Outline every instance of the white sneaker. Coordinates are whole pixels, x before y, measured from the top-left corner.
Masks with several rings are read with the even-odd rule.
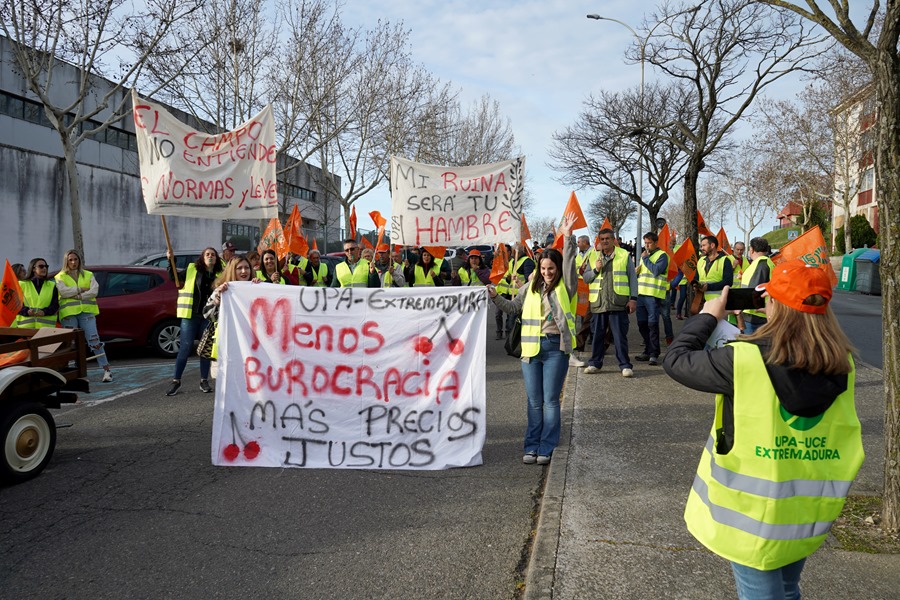
[[[586,362],[579,359],[573,354],[569,357],[569,365],[578,368],[587,366]]]
[[[590,365],[586,367],[585,368],[583,372],[585,374],[595,374],[600,372],[600,368]]]
[[[633,370],[630,368],[624,368],[622,371],[622,376],[626,378],[632,378],[633,376]]]
[[[104,373],[102,377],[102,382],[112,382],[112,378],[111,371],[109,370],[104,370]]]

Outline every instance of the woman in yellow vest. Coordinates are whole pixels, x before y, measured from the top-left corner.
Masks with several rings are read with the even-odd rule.
[[[80,255],[73,248],[64,254],[63,267],[55,277],[60,300],[59,319],[64,328],[79,328],[84,331],[86,343],[97,358],[97,363],[103,370],[102,382],[111,382],[112,378],[109,364],[103,349],[104,345],[99,336],[96,321],[99,311],[97,300],[99,286],[91,271],[84,269]]]
[[[531,282],[521,287],[513,299],[502,298],[494,286],[488,286],[488,293],[498,308],[509,314],[521,314],[521,364],[527,396],[527,426],[525,434],[523,464],[549,464],[560,437],[560,395],[569,365],[569,357],[573,350],[575,333],[575,322],[570,300],[577,292],[577,273],[575,265],[575,246],[571,238],[571,230],[575,220],[574,215],[567,215],[558,231],[565,237],[563,255],[553,248],[542,252],[539,268],[540,273],[533,276]]]
[[[37,329],[45,327],[55,327],[57,322],[57,315],[59,308],[59,298],[54,279],[49,277],[48,264],[44,258],[35,258],[30,261],[27,272],[27,277],[19,282],[20,287],[23,293],[23,305],[14,324],[15,327]]]
[[[440,267],[436,264],[433,256],[424,248],[419,248],[419,260],[414,264],[409,266],[405,272],[405,276],[407,283],[410,287],[421,287],[443,286],[444,282],[440,275]]]
[[[277,254],[273,249],[268,249],[263,252],[261,262],[261,269],[256,272],[256,278],[263,282],[266,282],[286,285],[287,281],[279,269]]]
[[[834,291],[826,272],[795,259],[776,266],[764,287],[770,299],[767,326],[722,348],[707,350],[703,346],[725,313],[728,286],[719,297],[708,299],[700,315],[688,321],[666,355],[664,366],[671,377],[690,388],[717,393],[715,420],[689,495],[684,517],[689,530],[704,546],[731,562],[739,597],[743,600],[800,598],[799,579],[805,561],[823,542],[838,515],[864,457],[859,423],[854,404],[854,366],[849,342],[828,305]]]
[[[180,320],[180,342],[172,384],[166,392],[166,396],[175,396],[181,387],[181,378],[186,367],[188,358],[193,351],[193,344],[202,334],[208,322],[201,313],[213,291],[213,283],[223,269],[217,250],[212,247],[206,247],[195,263],[190,263],[184,273],[179,272],[179,281],[181,285],[178,294],[176,308],[176,315]],[[212,389],[208,381],[211,363],[208,358],[200,357],[200,390],[204,393],[211,393]],[[174,254],[169,253],[169,271],[171,276],[175,261]]]

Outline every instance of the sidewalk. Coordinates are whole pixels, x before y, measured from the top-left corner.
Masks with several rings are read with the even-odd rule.
[[[601,373],[586,376],[581,368],[569,370],[563,401],[563,435],[549,468],[535,541],[526,579],[525,600],[620,599],[708,599],[737,598],[728,563],[705,549],[688,532],[682,519],[685,502],[714,414],[714,396],[685,388],[669,378],[662,368],[635,362],[634,379],[622,378],[613,355],[608,355]],[[866,554],[839,550],[835,538],[831,538],[809,559],[801,579],[804,597],[822,600],[900,599],[900,556]],[[883,391],[881,370],[858,364],[856,388],[857,410],[862,421],[866,459],[852,490],[853,494],[875,493],[881,490],[883,466]],[[633,319],[628,333],[632,356],[640,351],[640,338]],[[682,322],[675,321],[676,335]]]

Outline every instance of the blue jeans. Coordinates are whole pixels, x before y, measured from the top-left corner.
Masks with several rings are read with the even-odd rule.
[[[685,304],[687,296],[687,285],[680,285],[677,289],[676,315],[688,316],[689,306],[687,311],[685,309]]]
[[[731,562],[739,600],[800,600],[801,596],[799,584],[801,574],[806,558],[777,569],[765,571],[760,570]]]
[[[746,336],[753,333],[765,324],[765,322],[761,323],[751,323],[745,319],[744,324],[744,330],[743,332]]]
[[[616,353],[620,369],[633,368],[633,364],[629,361],[627,334],[629,326],[629,316],[626,310],[609,312],[595,313],[592,320],[593,325],[592,354],[588,362],[591,366],[601,368],[603,363],[605,351],[605,340],[607,328],[611,329]]]
[[[673,294],[667,293],[660,306],[660,316],[663,324],[666,339],[674,338],[671,316],[671,310]]]
[[[71,315],[66,317],[61,320],[61,325],[65,328],[73,329],[78,327],[84,331],[87,344],[92,353],[97,356],[97,362],[99,366],[105,369],[108,367],[109,363],[104,351],[104,343],[100,340],[96,323],[96,319],[94,314],[82,312],[76,315]]]
[[[531,358],[529,363],[522,362],[521,366],[527,395],[527,425],[524,442],[524,452],[536,452],[542,456],[551,456],[559,441],[560,435],[560,395],[569,365],[569,356],[560,350],[560,335],[541,336],[539,353]]]
[[[652,296],[639,295],[637,301],[637,322],[639,331],[643,339],[645,347],[644,353],[652,357],[658,357],[661,353],[659,331],[660,299]]]
[[[193,344],[202,334],[207,324],[207,320],[201,316],[188,319],[184,318],[181,319],[180,339],[180,345],[175,365],[175,373],[173,379],[180,381],[186,366],[188,358],[193,351]],[[200,375],[201,379],[209,379],[211,360],[200,357]]]

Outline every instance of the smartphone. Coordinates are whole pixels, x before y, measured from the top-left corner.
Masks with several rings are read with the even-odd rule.
[[[731,288],[728,292],[725,309],[728,310],[744,310],[761,309],[765,307],[765,300],[762,295],[763,292],[758,291],[753,288]]]

